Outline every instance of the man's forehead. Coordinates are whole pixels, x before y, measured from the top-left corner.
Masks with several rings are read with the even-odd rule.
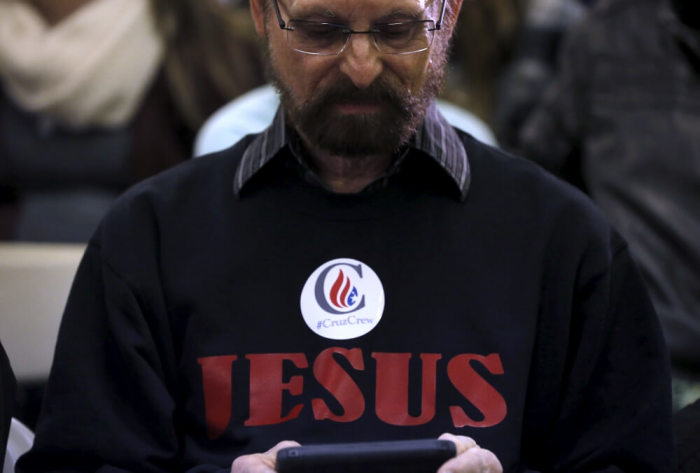
[[[285,5],[291,10],[298,12],[325,11],[331,13],[346,15],[357,15],[380,16],[403,11],[408,12],[420,12],[425,10],[435,2],[435,0],[279,0],[279,3]]]

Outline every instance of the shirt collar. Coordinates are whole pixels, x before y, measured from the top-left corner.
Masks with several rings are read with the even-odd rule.
[[[471,178],[471,172],[469,162],[465,148],[458,134],[439,112],[433,102],[428,108],[424,122],[408,144],[409,147],[424,153],[438,163],[442,169],[446,171],[458,189],[462,200],[466,198]],[[291,142],[291,134],[286,125],[283,111],[280,106],[271,125],[263,132],[254,138],[244,153],[234,178],[234,193],[238,195],[249,180],[268,163],[284,148]]]

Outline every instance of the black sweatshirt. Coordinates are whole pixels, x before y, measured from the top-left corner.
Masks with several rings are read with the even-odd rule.
[[[506,471],[589,472],[671,472],[673,460],[667,356],[659,326],[626,246],[587,199],[530,163],[504,155],[462,135],[473,177],[466,201],[459,199],[440,165],[413,151],[385,187],[356,195],[337,195],[300,179],[287,148],[257,173],[238,198],[232,191],[233,175],[250,138],[226,151],[181,165],[133,188],[117,203],[89,244],[68,302],[34,450],[20,462],[19,471],[190,472],[229,471],[232,460],[241,454],[264,451],[285,438],[307,443],[436,437],[443,432],[468,435],[498,456]]]

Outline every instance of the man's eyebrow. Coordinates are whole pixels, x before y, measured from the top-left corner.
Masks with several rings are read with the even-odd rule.
[[[425,19],[425,12],[422,10],[411,9],[401,8],[392,11],[386,14],[375,20],[375,23],[387,23],[397,21],[414,20]]]
[[[337,21],[340,20],[339,16],[333,11],[321,6],[315,6],[307,8],[302,8],[295,12],[294,13],[290,12],[290,17],[294,19],[306,19],[315,18],[329,20],[333,20]]]
[[[311,6],[309,7],[302,7],[293,13],[290,10],[289,14],[291,19],[304,20],[314,19],[330,21],[338,23],[343,23],[347,20],[340,16],[334,11],[322,6]],[[373,23],[388,23],[398,21],[414,20],[425,19],[425,10],[419,9],[397,8],[373,20]]]

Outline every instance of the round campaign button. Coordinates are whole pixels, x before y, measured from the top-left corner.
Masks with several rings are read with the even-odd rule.
[[[341,258],[329,261],[318,267],[307,280],[302,290],[300,301],[301,312],[305,322],[312,331],[325,338],[340,340],[355,338],[366,334],[376,327],[382,317],[385,302],[383,286],[378,276],[368,265],[350,258]]]

